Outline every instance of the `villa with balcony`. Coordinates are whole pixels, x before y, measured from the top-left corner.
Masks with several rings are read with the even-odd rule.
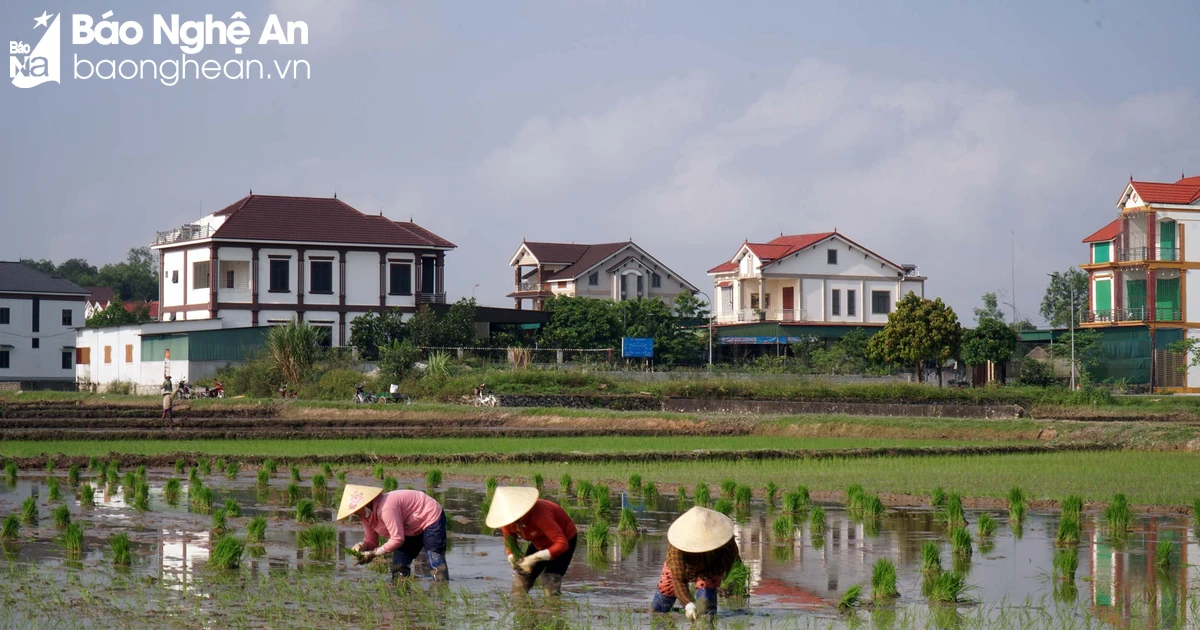
[[[251,194],[192,223],[158,233],[152,248],[159,253],[161,321],[221,319],[221,328],[264,326],[299,319],[328,331],[324,342],[338,347],[348,343],[348,323],[359,315],[394,308],[413,313],[419,305],[445,303],[444,274],[445,253],[456,245],[411,222],[394,221],[381,215],[367,215],[336,198],[321,198]]]
[[[911,291],[923,297],[925,280],[915,265],[894,263],[835,231],[829,232],[780,236],[764,243],[743,242],[733,257],[708,271],[714,282],[715,319],[717,324],[728,325],[769,322],[790,325],[822,325],[882,327],[899,299]]]

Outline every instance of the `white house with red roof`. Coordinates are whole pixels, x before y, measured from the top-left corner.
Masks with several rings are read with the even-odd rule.
[[[810,323],[849,325],[883,325],[898,300],[909,292],[924,296],[924,280],[915,265],[896,264],[835,231],[809,234],[783,235],[764,243],[744,242],[731,259],[707,271],[714,281],[714,312],[717,324],[733,324],[755,322]]]
[[[524,241],[510,259],[510,266],[514,268],[514,291],[506,296],[513,298],[517,309],[521,309],[524,301],[528,300],[532,309],[540,311],[545,300],[554,296],[575,296],[618,301],[647,298],[661,299],[669,303],[680,293],[695,293],[699,289],[630,240],[624,242],[597,244],[558,243]]]
[[[158,233],[152,248],[159,253],[161,321],[221,319],[223,329],[282,323],[297,318],[329,330],[328,343],[339,347],[348,341],[348,323],[358,315],[394,307],[411,313],[422,303],[445,303],[444,274],[445,253],[456,245],[411,222],[394,221],[381,215],[367,215],[338,199],[251,194],[190,224]]]

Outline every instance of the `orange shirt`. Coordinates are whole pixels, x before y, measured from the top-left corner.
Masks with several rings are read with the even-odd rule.
[[[576,525],[564,509],[554,502],[539,499],[528,513],[517,521],[500,529],[505,537],[517,535],[533,544],[536,550],[549,550],[552,558],[556,558],[569,549],[569,540],[577,535]]]

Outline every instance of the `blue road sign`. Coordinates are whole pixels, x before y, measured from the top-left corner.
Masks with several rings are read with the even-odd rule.
[[[622,339],[622,356],[628,358],[653,358],[653,338],[632,338],[626,337]]]

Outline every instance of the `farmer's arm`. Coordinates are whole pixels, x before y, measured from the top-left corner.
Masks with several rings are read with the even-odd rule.
[[[404,518],[402,513],[398,506],[381,506],[379,513],[380,518],[388,532],[389,539],[375,551],[375,555],[381,555],[392,552],[403,544],[405,540],[403,522],[404,524]]]
[[[551,545],[546,549],[550,552],[551,559],[558,557],[569,549],[569,542],[565,534],[554,518],[552,513],[547,511],[540,514],[541,518],[536,521],[536,525],[540,528],[545,536],[551,541]]]
[[[363,523],[364,531],[364,538],[359,551],[369,551],[375,549],[378,544],[378,536],[374,530],[366,523]]]

